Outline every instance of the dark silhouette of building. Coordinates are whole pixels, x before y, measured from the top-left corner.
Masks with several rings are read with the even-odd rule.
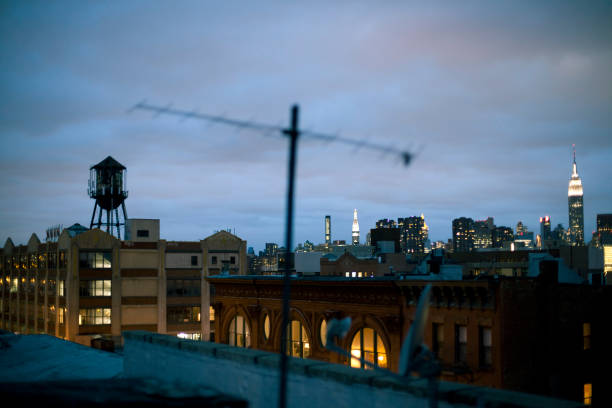
[[[551,232],[551,226],[550,217],[547,215],[548,216],[540,217],[540,233],[541,239],[543,242],[552,239]]]
[[[424,254],[425,242],[426,238],[424,225],[425,225],[424,219],[419,216],[412,216],[404,219],[401,237],[404,244],[404,253],[412,255],[420,256]]]
[[[486,220],[478,220],[474,222],[474,247],[479,249],[492,247],[492,229],[495,227],[493,222],[493,218],[491,216]]]
[[[503,226],[493,228],[492,236],[493,246],[495,248],[502,248],[507,247],[510,243],[514,242],[514,236],[512,228]]]
[[[453,252],[468,252],[473,250],[474,246],[474,222],[472,218],[460,217],[452,221],[453,247]]]
[[[397,253],[401,252],[400,239],[400,229],[396,228],[381,228],[370,229],[370,234],[371,246],[376,247],[376,253]]]
[[[597,229],[596,233],[599,246],[600,245],[612,245],[612,214],[597,214]]]
[[[574,148],[574,158],[572,168],[572,174],[569,182],[568,193],[568,203],[569,225],[568,229],[569,233],[569,241],[571,245],[584,245],[584,221],[583,198],[583,189],[580,177],[577,172],[576,158]]]

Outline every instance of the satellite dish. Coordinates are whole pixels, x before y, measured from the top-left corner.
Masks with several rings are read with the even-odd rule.
[[[351,323],[351,317],[346,317],[340,320],[336,319],[331,319],[327,325],[326,338],[326,346],[331,349],[335,344],[335,338],[341,339],[345,337],[350,327]]]
[[[429,309],[430,296],[432,285],[428,284],[421,293],[418,304],[413,323],[410,328],[409,332],[401,348],[399,371],[400,376],[408,376],[415,368],[415,363],[417,358],[426,347],[423,342],[425,326],[427,321]]]

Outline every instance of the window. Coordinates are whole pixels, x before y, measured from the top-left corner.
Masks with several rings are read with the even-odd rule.
[[[287,354],[295,357],[306,358],[310,356],[310,344],[306,330],[300,321],[296,320],[292,320],[287,327]]]
[[[230,258],[230,262],[233,266],[235,263],[235,256],[231,256]]]
[[[113,255],[109,252],[79,252],[79,268],[100,269],[110,269],[112,265],[111,259]]]
[[[268,314],[266,314],[264,320],[264,340],[268,340],[270,335],[270,318]]]
[[[167,296],[171,297],[190,296],[201,296],[201,284],[200,279],[196,278],[191,279],[167,279]]]
[[[480,367],[492,367],[492,332],[491,328],[487,327],[479,327],[479,361]]]
[[[80,296],[111,296],[111,280],[80,280],[79,292]]]
[[[321,344],[324,348],[326,345],[327,336],[326,338],[327,331],[327,323],[325,319],[323,319],[320,324],[319,331]]]
[[[79,309],[79,325],[100,325],[111,324],[111,308],[97,308],[93,309]],[[64,320],[63,318],[60,314],[60,319]]]
[[[58,295],[61,296],[65,296],[65,282],[64,280],[60,280],[59,282],[59,286]]]
[[[590,323],[583,323],[583,349],[588,351],[591,347],[591,327]]]
[[[214,323],[215,317],[215,311],[213,306],[209,306],[209,319],[212,325],[213,321]]]
[[[229,331],[229,344],[233,346],[242,347],[250,347],[250,329],[244,317],[240,315],[236,315],[230,322]]]
[[[149,236],[149,230],[137,230],[137,237],[142,238],[148,238]]]
[[[356,358],[351,358],[350,365],[352,367],[358,368],[371,369],[371,367],[367,366],[360,361],[359,358],[363,358],[364,360],[383,368],[387,368],[387,353],[381,338],[374,329],[365,327],[367,328],[360,329],[354,336],[351,347],[351,355]]]
[[[64,317],[66,308],[62,307],[58,309],[58,323],[60,324],[64,324]],[[109,315],[110,317],[110,314]]]
[[[455,325],[455,362],[461,362],[465,363],[467,360],[467,326],[461,325]]]
[[[591,383],[587,383],[583,385],[584,405],[589,406],[593,405],[592,404],[592,385]]]
[[[201,340],[201,333],[197,332],[193,333],[184,333],[182,332],[177,334],[177,337],[184,339],[195,340]]]
[[[184,323],[188,323],[199,322],[201,317],[200,306],[192,305],[183,305],[179,306],[167,306],[167,322],[171,324]]]
[[[217,263],[217,256],[212,256],[211,259],[211,263],[214,265],[218,264]]]
[[[65,268],[67,265],[67,259],[65,251],[60,251],[59,254],[59,267],[61,268]]]
[[[432,323],[432,350],[436,358],[440,359],[440,356],[443,349],[444,343],[444,328],[443,324],[437,323]]]
[[[191,266],[197,266],[198,264],[198,256],[194,256],[196,255],[192,256],[191,257]]]

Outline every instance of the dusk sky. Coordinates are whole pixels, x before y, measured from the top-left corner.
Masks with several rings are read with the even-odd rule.
[[[467,2],[342,1],[274,2],[31,1],[0,3],[0,246],[10,236],[16,244],[25,243],[34,231],[44,241],[47,226],[80,223],[88,227],[94,203],[86,194],[90,167],[110,155],[127,167],[129,197],[125,203],[129,218],[160,218],[163,240],[201,240],[216,230],[230,228],[258,252],[267,241],[283,244],[288,142],[282,137],[139,111],[128,113],[128,109],[145,98],[149,103],[279,125],[288,125],[290,105],[300,104],[300,125],[306,129],[389,145],[419,153],[409,167],[403,167],[395,158],[338,144],[304,139],[299,144],[294,242],[324,241],[324,215],[332,216],[332,238],[350,240],[353,211],[357,207],[363,239],[376,220],[424,214],[433,241],[450,239],[452,218],[463,216],[479,219],[493,216],[496,224],[515,228],[519,219],[537,234],[539,216],[550,215],[552,224],[568,224],[567,188],[571,170],[572,143],[576,144],[578,170],[584,186],[585,239],[590,241],[597,213],[612,213],[612,2]]]

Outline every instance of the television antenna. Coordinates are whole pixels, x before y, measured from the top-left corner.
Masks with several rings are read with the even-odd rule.
[[[239,130],[246,129],[259,132],[265,135],[276,133],[289,138],[288,178],[286,220],[285,259],[289,259],[292,246],[295,175],[297,148],[297,141],[300,136],[323,141],[339,143],[352,146],[356,149],[363,149],[378,152],[384,156],[391,155],[399,159],[404,166],[408,166],[411,162],[415,155],[407,150],[403,150],[363,140],[352,139],[335,134],[327,134],[298,129],[299,108],[297,104],[291,107],[290,128],[285,128],[281,126],[230,118],[174,108],[170,105],[163,107],[142,101],[129,109],[128,113],[137,110],[153,112],[155,116],[164,115],[176,116],[186,119],[196,119],[230,126]],[[289,319],[290,279],[289,262],[285,262],[283,285],[282,325],[280,348],[280,367],[279,408],[285,408],[287,397],[287,368],[288,364],[287,347],[287,327]]]

